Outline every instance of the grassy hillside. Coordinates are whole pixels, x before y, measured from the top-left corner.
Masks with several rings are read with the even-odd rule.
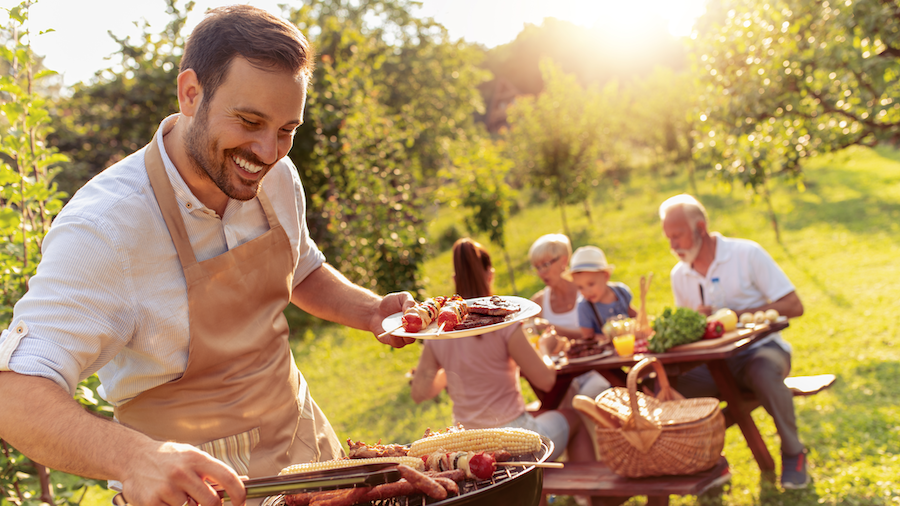
[[[700,197],[711,214],[711,230],[760,242],[772,255],[795,284],[806,307],[806,315],[793,321],[785,336],[794,346],[793,374],[800,375],[830,372],[839,375],[835,387],[814,397],[795,399],[801,438],[809,448],[813,485],[804,491],[784,492],[763,480],[736,426],[727,432],[726,451],[734,477],[722,498],[725,504],[900,504],[900,409],[897,402],[900,395],[900,292],[900,152],[857,149],[807,163],[806,192],[777,186],[773,197],[780,219],[783,245],[777,244],[761,203],[741,189],[728,190],[709,181],[700,182]],[[295,358],[311,384],[312,393],[330,418],[340,437],[385,442],[407,442],[419,437],[425,428],[449,425],[451,404],[446,394],[417,406],[410,399],[406,372],[416,364],[420,348],[417,344],[395,351],[376,343],[371,335],[337,327],[295,327]],[[574,246],[594,244],[603,248],[616,268],[613,278],[636,289],[641,274],[655,273],[648,304],[653,315],[672,303],[668,273],[675,261],[661,232],[655,209],[664,198],[689,189],[683,176],[643,175],[599,191],[593,204],[594,220],[589,223],[580,207],[567,210]],[[530,268],[525,254],[532,241],[542,234],[562,231],[559,210],[545,205],[529,205],[509,222],[508,244],[519,294],[529,297],[541,284]],[[422,267],[430,294],[451,291],[449,251],[442,251]],[[512,293],[507,266],[498,247],[477,236],[492,251],[497,272],[497,293]],[[777,462],[779,446],[774,425],[762,409],[753,414]],[[461,222],[452,211],[443,211],[428,226],[433,241]],[[697,499],[688,497],[676,504],[694,504]]]

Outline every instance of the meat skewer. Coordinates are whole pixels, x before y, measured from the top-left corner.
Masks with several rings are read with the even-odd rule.
[[[443,307],[447,298],[438,296],[430,298],[406,310],[401,319],[403,328],[407,332],[413,333],[418,332],[426,327],[437,318]]]
[[[508,451],[500,451],[488,453],[484,452],[468,452],[464,451],[452,452],[437,451],[422,457],[427,471],[447,471],[456,470],[463,471],[466,478],[475,478],[481,480],[489,479],[493,474],[496,468],[495,466],[498,461],[507,461],[511,456]]]
[[[444,331],[453,331],[455,327],[463,321],[468,313],[468,308],[466,303],[459,295],[455,295],[446,301],[441,309],[437,320],[439,325],[443,325]]]

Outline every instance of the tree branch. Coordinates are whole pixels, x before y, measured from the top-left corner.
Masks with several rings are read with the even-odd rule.
[[[900,48],[896,48],[891,46],[886,46],[885,50],[877,54],[877,56],[881,57],[900,58]]]

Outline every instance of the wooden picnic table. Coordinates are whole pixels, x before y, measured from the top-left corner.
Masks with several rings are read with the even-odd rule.
[[[762,471],[774,471],[775,464],[751,416],[753,406],[747,405],[742,393],[734,377],[727,366],[726,360],[758,341],[789,326],[788,321],[779,321],[751,331],[738,340],[712,348],[668,352],[660,354],[645,353],[628,356],[611,355],[593,360],[571,364],[564,361],[557,367],[557,379],[553,388],[546,393],[534,388],[536,395],[541,402],[541,409],[554,409],[558,407],[573,379],[590,370],[597,370],[615,386],[625,386],[626,372],[624,368],[632,366],[647,356],[653,356],[664,365],[668,377],[674,377],[701,365],[706,364],[719,389],[721,399],[726,402],[729,415],[740,428],[754,457]]]

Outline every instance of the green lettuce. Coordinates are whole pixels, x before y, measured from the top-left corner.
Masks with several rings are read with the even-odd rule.
[[[648,349],[654,353],[662,353],[672,347],[697,341],[704,335],[707,320],[705,316],[694,310],[682,307],[673,310],[667,306],[661,315],[656,318],[652,324],[655,333],[648,342]]]

